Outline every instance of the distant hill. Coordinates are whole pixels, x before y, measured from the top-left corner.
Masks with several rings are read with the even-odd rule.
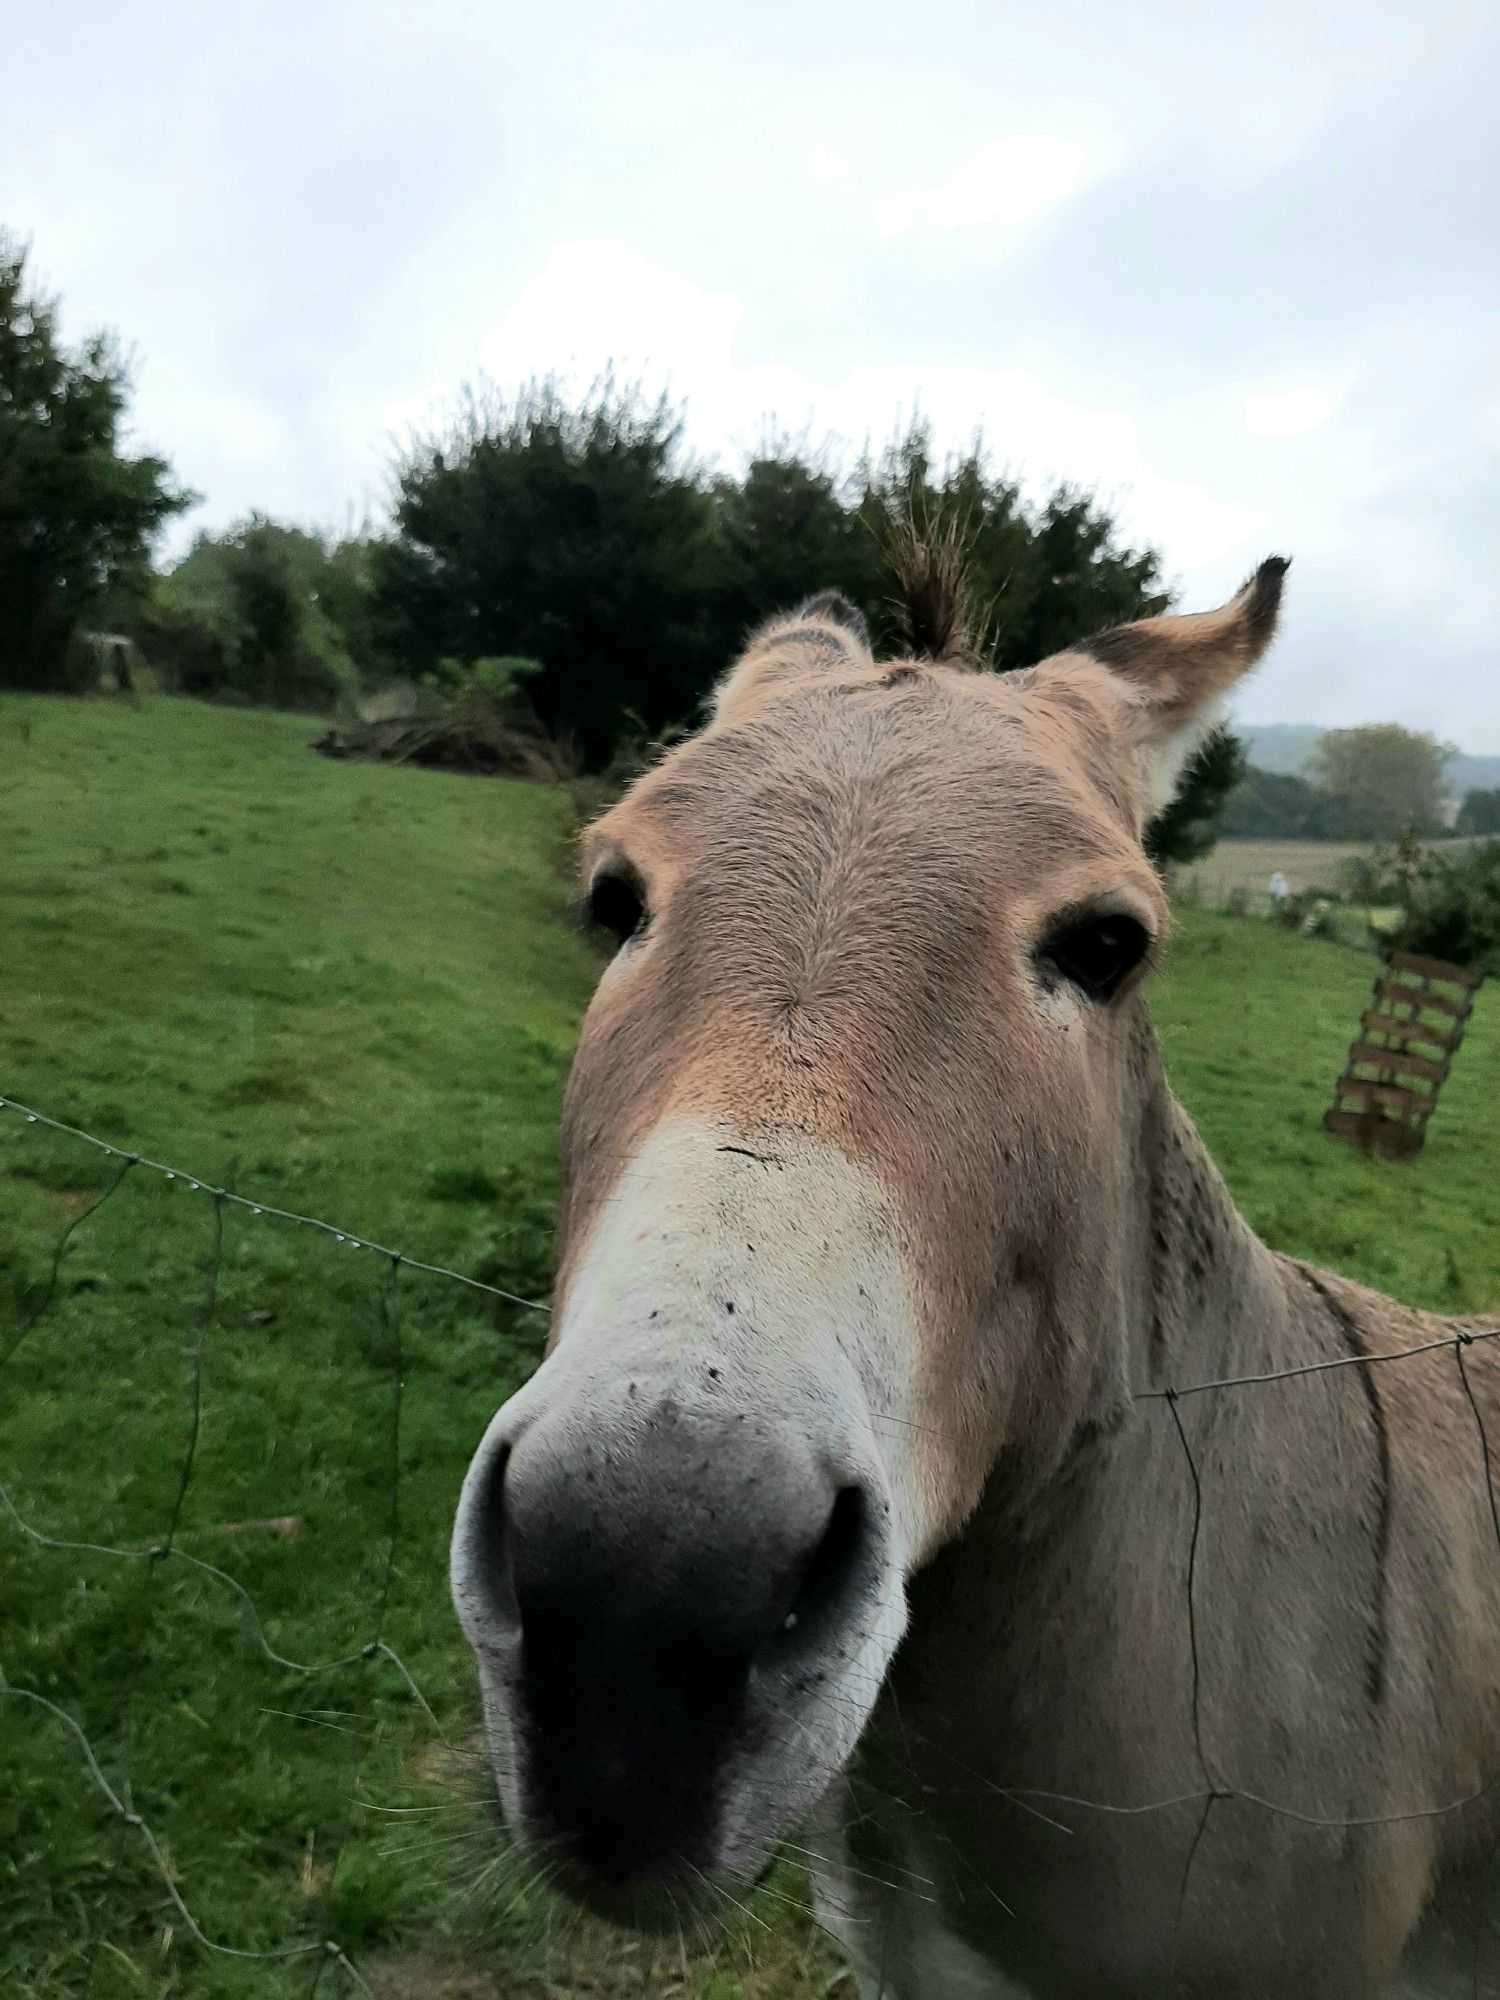
[[[1280,775],[1299,775],[1324,730],[1312,724],[1275,724],[1258,727],[1244,727],[1236,730],[1247,751],[1250,762],[1258,769]],[[1453,794],[1461,798],[1468,790],[1500,788],[1500,755],[1474,755],[1460,753],[1448,764],[1448,783]]]

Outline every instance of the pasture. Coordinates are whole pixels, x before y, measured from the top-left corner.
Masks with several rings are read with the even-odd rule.
[[[1186,865],[1183,872],[1187,894],[1211,908],[1221,908],[1237,893],[1247,896],[1250,909],[1264,911],[1269,904],[1268,884],[1273,871],[1282,871],[1292,892],[1341,891],[1344,864],[1355,857],[1368,857],[1372,850],[1370,842],[1223,839],[1201,860]],[[1461,836],[1436,843],[1440,852],[1449,853],[1471,844]]]
[[[790,1869],[714,1952],[693,1960],[552,1920],[540,1897],[474,1878],[489,1855],[472,1764],[473,1678],[446,1598],[445,1543],[460,1475],[486,1419],[539,1357],[544,1320],[440,1279],[388,1269],[379,1257],[257,1217],[215,1211],[211,1196],[135,1172],[89,1216],[118,1169],[101,1155],[0,1111],[0,1330],[21,1330],[39,1308],[60,1234],[77,1219],[55,1292],[0,1378],[0,1478],[20,1514],[52,1537],[141,1551],[158,1545],[182,1495],[176,1542],[245,1586],[277,1651],[302,1662],[355,1658],[312,1677],[270,1662],[224,1585],[185,1564],[36,1549],[0,1515],[0,1671],[78,1718],[114,1787],[157,1832],[185,1900],[212,1937],[255,1950],[337,1937],[377,1990],[406,1997],[646,1993],[714,2000],[828,1993],[838,1968],[797,1908],[801,1879]],[[556,1113],[573,1035],[598,962],[568,922],[570,807],[562,790],[318,760],[305,719],[163,701],[133,707],[10,698],[0,709],[0,1091],[112,1142],[533,1298],[548,1285]],[[1500,1309],[1500,999],[1484,991],[1423,1156],[1405,1167],[1365,1161],[1318,1129],[1373,970],[1370,958],[1244,920],[1186,909],[1154,997],[1168,1067],[1251,1220],[1272,1243],[1446,1312]],[[306,1958],[269,1966],[208,1957],[185,1934],[135,1831],[112,1816],[55,1719],[0,1700],[0,1991],[46,2000],[67,1996],[335,1994],[344,1975]],[[447,1749],[387,1657],[360,1658],[385,1597],[392,1493],[390,1419],[397,1329],[403,1366],[395,1555],[382,1631],[455,1745]],[[197,1351],[203,1390],[190,1481],[182,1486]]]
[[[1339,890],[1346,861],[1370,851],[1370,843],[1357,840],[1222,840],[1198,862],[1189,862],[1184,869],[1186,892],[1213,910],[1221,910],[1232,896],[1246,896],[1252,910],[1265,910],[1271,905],[1267,884],[1279,867],[1294,897],[1312,890]]]
[[[1242,891],[1250,897],[1252,907],[1264,907],[1268,899],[1267,885],[1274,870],[1283,872],[1293,893],[1338,888],[1344,862],[1370,850],[1367,842],[1238,839],[1221,841],[1204,857],[1186,868],[1209,907],[1221,907],[1234,892]]]

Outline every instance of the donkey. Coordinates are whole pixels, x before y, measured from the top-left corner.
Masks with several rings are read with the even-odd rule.
[[[584,839],[586,899],[619,946],[588,1010],[565,1098],[559,1279],[547,1359],[489,1425],[464,1483],[452,1544],[454,1602],[478,1661],[489,1762],[512,1838],[574,1897],[625,1924],[660,1925],[751,1884],[792,1833],[866,2000],[994,2000],[994,1996],[1358,1996],[1479,1992],[1500,1755],[1500,1529],[1486,1472],[1500,1377],[1476,1326],[1436,1319],[1267,1249],[1243,1218],[1165,1079],[1142,994],[1169,921],[1141,836],[1229,691],[1272,641],[1287,563],[1270,559],[1222,609],[1119,626],[1019,674],[975,672],[953,563],[912,545],[913,657],[877,664],[861,617],[831,593],[761,630],[722,685],[708,726],[661,761]]]

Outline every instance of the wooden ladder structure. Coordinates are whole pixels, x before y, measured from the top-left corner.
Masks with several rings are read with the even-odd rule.
[[[1422,1148],[1428,1123],[1471,1014],[1480,975],[1440,960],[1393,951],[1376,983],[1371,1005],[1364,1013],[1323,1123],[1328,1132],[1388,1158],[1410,1158]]]

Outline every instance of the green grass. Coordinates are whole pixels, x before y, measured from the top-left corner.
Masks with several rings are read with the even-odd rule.
[[[1484,987],[1418,1159],[1399,1165],[1368,1159],[1324,1133],[1320,1125],[1362,1007],[1368,1004],[1379,961],[1365,954],[1278,930],[1262,920],[1185,911],[1162,977],[1153,990],[1153,1011],[1169,1073],[1251,1222],[1274,1247],[1353,1275],[1412,1304],[1449,1313],[1500,1312],[1500,1141],[1494,1111],[1500,1096],[1500,991]]]
[[[548,1283],[557,1099],[595,960],[567,923],[569,814],[561,792],[318,760],[306,721],[159,701],[136,707],[10,699],[0,713],[0,1092],[204,1176],[533,1296]],[[818,1994],[833,1965],[774,1901],[774,1936],[692,1966],[592,1934],[544,1940],[533,1899],[449,1906],[465,1813],[382,1814],[471,1789],[472,1680],[443,1584],[446,1533],[462,1468],[489,1414],[537,1358],[541,1320],[408,1272],[397,1290],[404,1349],[399,1544],[385,1630],[461,1748],[450,1758],[385,1659],[302,1678],[266,1661],[225,1589],[185,1566],[33,1550],[0,1519],[0,1669],[80,1718],[112,1782],[161,1835],[188,1902],[215,1938],[253,1949],[336,1935],[389,1994]],[[229,1210],[210,1317],[211,1198],[137,1172],[71,1238],[54,1299],[0,1378],[0,1475],[25,1515],[54,1536],[149,1549],[170,1517],[190,1433],[188,1352],[203,1340],[203,1420],[178,1540],[246,1585],[278,1651],[308,1661],[355,1652],[370,1637],[386,1558],[391,1347],[379,1258]],[[1449,1311],[1500,1306],[1500,1178],[1492,1113],[1500,1071],[1500,1006],[1485,992],[1422,1158],[1403,1168],[1364,1161],[1317,1129],[1372,972],[1371,960],[1246,922],[1189,911],[1156,992],[1170,1069],[1252,1218],[1272,1242]],[[187,1939],[134,1832],[112,1817],[56,1723],[17,1701],[0,1702],[0,1992],[37,1999],[306,1994],[312,1972],[210,1959]],[[0,1340],[38,1306],[58,1236],[109,1184],[109,1161],[0,1112]],[[295,1536],[229,1528],[291,1515]],[[449,1983],[462,1955],[486,1969],[479,1984]]]

